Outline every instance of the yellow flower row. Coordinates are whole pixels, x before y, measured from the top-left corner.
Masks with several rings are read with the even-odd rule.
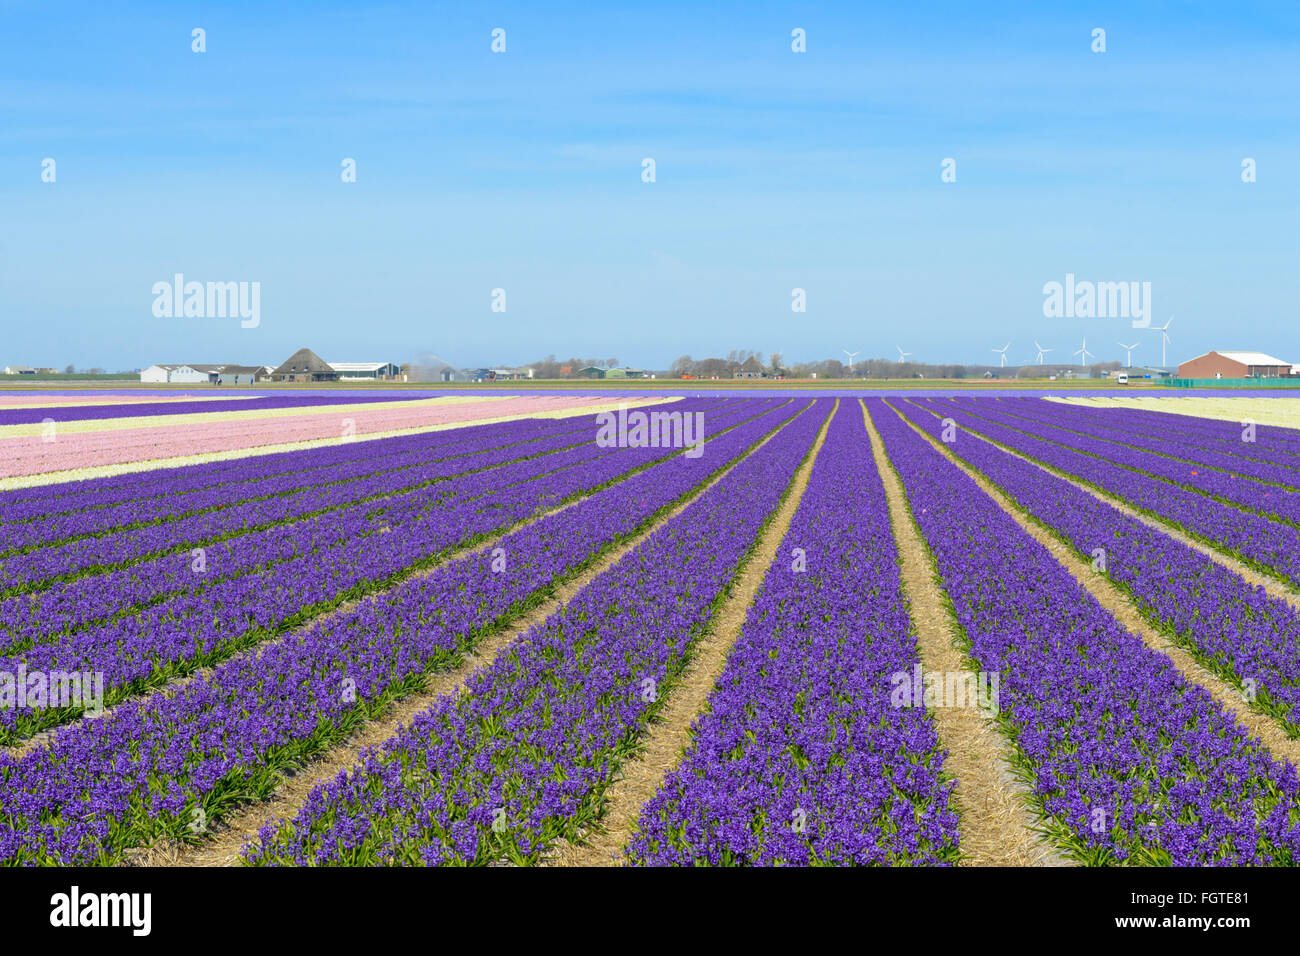
[[[1148,397],[1144,396],[1102,397],[1051,397],[1052,401],[1095,408],[1127,408],[1187,415],[1239,423],[1249,421],[1257,424],[1300,429],[1300,398],[1235,396],[1229,397],[1201,396],[1186,396]]]

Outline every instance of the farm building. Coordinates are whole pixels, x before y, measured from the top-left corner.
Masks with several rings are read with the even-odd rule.
[[[1198,378],[1202,379],[1259,377],[1264,378],[1285,377],[1291,374],[1292,364],[1262,352],[1244,351],[1212,351],[1179,365],[1178,374],[1179,378]]]
[[[32,367],[20,366],[6,366],[3,371],[3,374],[10,375],[36,375],[36,369]]]
[[[271,380],[281,382],[330,382],[339,380],[339,372],[308,348],[304,348],[297,351],[271,372]]]
[[[187,364],[155,364],[140,372],[141,383],[162,384],[166,383],[231,385],[238,384],[252,384],[260,378],[264,380],[271,371],[270,366],[247,366],[232,364],[191,363]]]
[[[578,374],[585,377],[597,379],[627,379],[646,378],[651,377],[647,371],[626,366],[609,368],[598,366],[588,366],[578,370]]]
[[[734,377],[740,379],[759,379],[765,377],[765,372],[763,366],[759,363],[755,357],[751,356],[734,371]]]
[[[328,365],[338,373],[341,381],[364,380],[396,380],[402,373],[398,366],[390,362],[332,362]]]
[[[529,368],[520,369],[502,368],[479,368],[472,371],[471,375],[472,381],[502,381],[527,379],[533,377],[533,369]]]
[[[258,379],[265,380],[273,370],[270,366],[253,366],[230,365],[222,367],[209,378],[213,384],[224,385],[235,385],[254,384]]]
[[[213,381],[213,376],[227,366],[219,364],[155,364],[143,370],[140,374],[142,383],[174,383],[197,384]]]

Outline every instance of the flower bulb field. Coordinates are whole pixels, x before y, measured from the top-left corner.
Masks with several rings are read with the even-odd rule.
[[[1300,864],[1300,437],[1285,399],[1205,399],[1052,399],[1032,394],[842,392],[640,394],[630,391],[517,395],[464,391],[447,396],[280,390],[268,395],[0,394],[0,862],[12,866],[165,867],[588,866],[1273,867]]]

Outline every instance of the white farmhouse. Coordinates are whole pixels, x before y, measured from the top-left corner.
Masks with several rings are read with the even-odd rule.
[[[338,373],[340,381],[372,380],[396,380],[401,373],[400,369],[396,364],[388,362],[329,362],[329,366]]]
[[[141,371],[141,383],[177,383],[196,384],[209,382],[210,371],[218,370],[224,366],[198,364],[194,365],[180,364],[158,364]]]
[[[167,383],[194,384],[252,384],[258,379],[268,377],[271,370],[269,366],[246,366],[231,364],[195,364],[154,364],[140,373],[142,383],[162,384]]]

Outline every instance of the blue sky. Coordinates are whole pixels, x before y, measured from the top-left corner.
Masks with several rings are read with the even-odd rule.
[[[893,355],[898,344],[926,362],[992,361],[991,348],[1012,341],[1011,361],[1030,361],[1035,337],[1064,359],[1084,337],[1102,359],[1123,356],[1115,342],[1141,340],[1134,361],[1159,359],[1158,336],[1120,319],[1044,318],[1042,284],[1065,278],[1151,281],[1156,324],[1174,314],[1170,363],[1213,348],[1257,348],[1300,363],[1300,184],[1300,5],[1269,3],[1001,3],[993,13],[967,3],[466,4],[0,3],[0,364],[136,367],[167,361],[279,362],[305,344],[329,360],[408,360],[432,351],[460,365],[524,362],[554,352],[663,368],[677,356],[782,350],[789,359]],[[180,272],[189,280],[260,282],[260,326],[245,330],[235,318],[155,318],[151,286]],[[791,312],[791,288],[807,290],[807,313]],[[1256,159],[1258,182],[1241,183],[1242,158]],[[807,31],[807,53],[790,52],[793,28]],[[357,183],[340,181],[343,158],[357,160]],[[941,161],[956,159],[957,182],[940,182]],[[492,289],[506,289],[507,312],[490,311]],[[642,158],[655,158],[657,182],[641,182]],[[205,29],[207,53],[191,52],[192,28]],[[489,50],[494,27],[506,29],[506,53]],[[1090,51],[1094,27],[1106,29],[1106,53]],[[44,158],[56,160],[56,182],[40,181]]]

